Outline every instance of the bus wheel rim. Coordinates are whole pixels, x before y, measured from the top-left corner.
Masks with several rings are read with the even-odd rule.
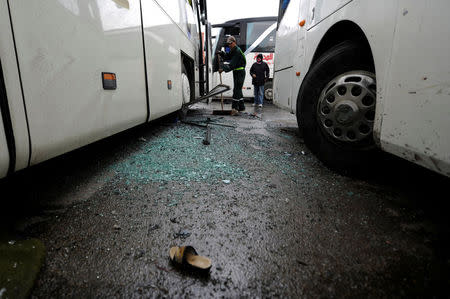
[[[265,95],[266,99],[271,100],[273,99],[273,89],[271,88],[267,88],[265,91]]]
[[[352,71],[340,75],[331,80],[322,91],[318,103],[316,113],[317,119],[323,132],[334,140],[341,142],[352,143],[361,141],[367,139],[373,133],[376,99],[376,85],[375,74],[365,71]]]
[[[187,103],[190,102],[190,88],[189,79],[185,73],[182,73],[181,77],[182,79],[182,91],[183,103]]]

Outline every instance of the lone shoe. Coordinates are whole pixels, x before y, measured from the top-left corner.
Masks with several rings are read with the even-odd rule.
[[[185,246],[179,247],[175,246],[175,247],[170,248],[169,255],[170,260],[174,265],[185,268],[195,270],[205,271],[209,271],[211,267],[212,263],[210,259],[206,257],[198,255],[195,249],[191,246]]]

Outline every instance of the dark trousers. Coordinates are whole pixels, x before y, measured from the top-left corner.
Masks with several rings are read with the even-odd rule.
[[[244,83],[245,77],[245,70],[240,70],[236,71],[233,71],[233,99],[232,108],[241,111],[245,110],[245,106],[244,105],[242,89]]]

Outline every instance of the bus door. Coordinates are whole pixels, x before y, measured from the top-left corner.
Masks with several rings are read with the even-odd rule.
[[[213,73],[213,68],[212,70],[213,64],[213,57],[214,55],[212,47],[212,41],[211,37],[212,33],[211,30],[212,28],[211,23],[208,22],[205,26],[205,36],[206,36],[204,45],[206,54],[205,56],[206,66],[205,70],[206,74],[207,81],[206,82],[206,93],[207,93],[215,86],[211,86],[213,81],[212,79]]]
[[[181,75],[180,36],[180,31],[178,23],[180,18],[180,1],[173,1],[169,5],[168,1],[158,1],[159,5],[153,1],[142,1],[142,6],[146,62],[147,66],[147,75],[149,88],[150,110],[150,120],[158,118],[168,113],[179,109],[181,104]],[[160,5],[167,10],[161,10]]]
[[[221,51],[225,51],[226,43],[227,38],[230,36],[234,36],[239,47],[243,46],[241,42],[241,32],[240,23],[229,25],[231,24],[222,24],[214,25],[213,28],[221,28],[220,32],[216,39],[214,50],[217,52]],[[219,68],[219,64],[217,54],[216,56],[214,52],[213,63],[213,72],[217,72]]]
[[[448,37],[448,30],[450,26],[450,19],[448,13],[450,6],[448,0],[418,1],[413,4],[409,1],[403,0],[399,2],[397,14],[397,23],[393,46],[388,84],[383,106],[384,106],[381,133],[381,145],[386,150],[436,171],[450,176],[450,44]]]
[[[215,51],[226,51],[226,41],[229,36],[234,36],[239,47],[245,47],[245,44],[241,35],[241,23],[236,23],[234,24],[220,24],[212,26],[215,28],[221,28],[219,36],[216,38],[216,42]],[[220,63],[225,63],[217,56],[219,55],[214,54],[213,61],[213,79],[214,85],[219,85],[217,84],[222,83],[229,86],[233,86],[233,81],[231,73],[225,73],[219,74],[218,71],[220,66],[219,59],[221,60]],[[232,91],[230,90],[221,94],[226,97],[232,97]]]

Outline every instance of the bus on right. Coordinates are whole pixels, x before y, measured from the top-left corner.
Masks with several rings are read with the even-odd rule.
[[[369,172],[381,150],[411,161],[446,176],[450,176],[450,40],[450,19],[446,16],[450,8],[450,2],[446,0],[423,1],[391,0],[370,1],[366,0],[280,0],[276,37],[274,72],[274,103],[296,114],[298,123],[306,145],[326,165],[333,169],[351,172]]]

